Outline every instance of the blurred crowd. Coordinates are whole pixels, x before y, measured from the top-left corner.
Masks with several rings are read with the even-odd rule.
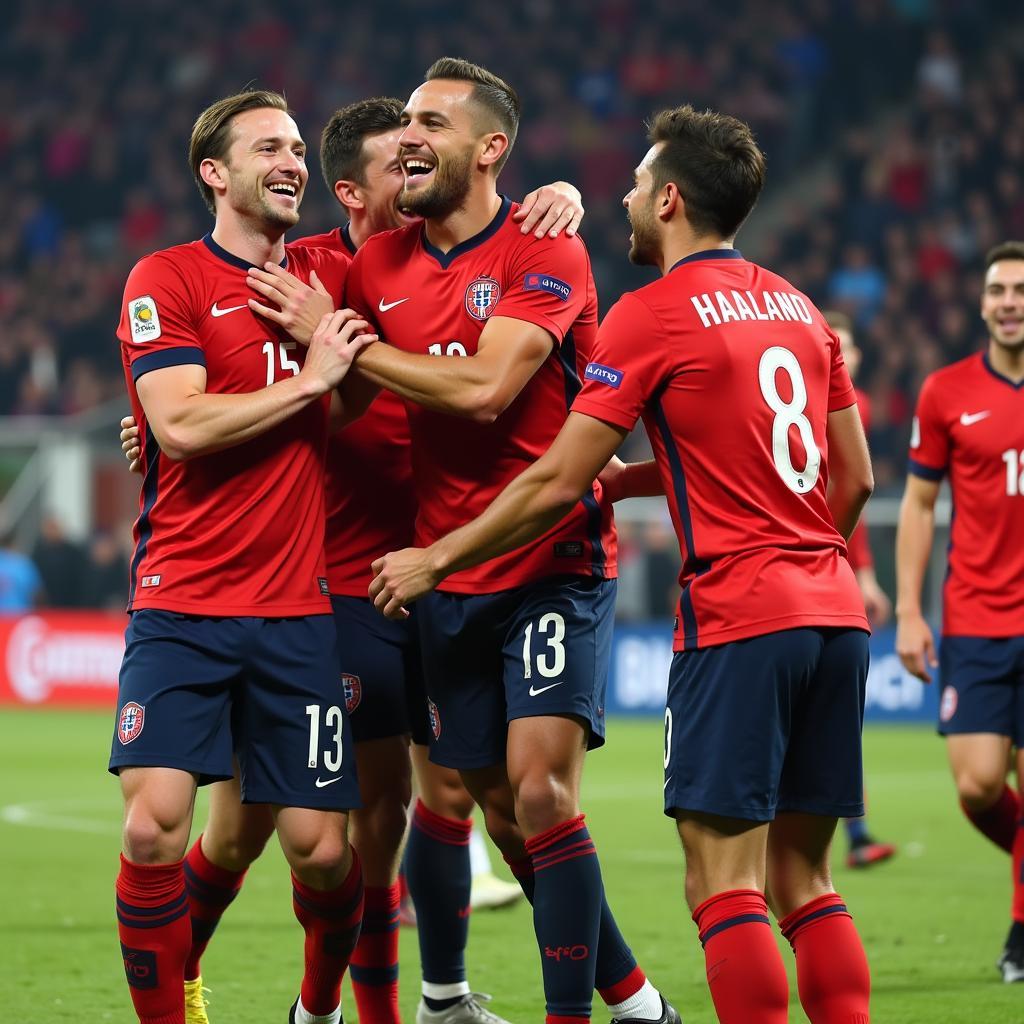
[[[284,7],[260,0],[208,0],[200,6],[170,0],[33,3],[15,0],[0,39],[0,147],[14,196],[0,238],[0,415],[71,414],[125,394],[114,331],[126,272],[142,254],[203,235],[211,224],[190,176],[185,153],[193,119],[208,102],[252,84],[284,91],[311,146],[311,181],[303,207],[302,233],[324,230],[338,223],[338,209],[318,177],[316,154],[321,127],[340,105],[374,94],[406,96],[435,57],[447,53],[479,61],[510,80],[523,98],[524,125],[501,187],[516,198],[543,182],[565,178],[580,187],[588,210],[584,228],[604,306],[651,275],[626,263],[628,228],[619,202],[645,145],[643,121],[655,110],[685,101],[720,108],[752,123],[769,158],[770,184],[763,204],[788,203],[782,229],[757,235],[744,253],[780,271],[821,305],[842,307],[854,314],[865,358],[860,383],[872,398],[876,476],[882,489],[899,484],[910,411],[922,375],[984,341],[976,313],[980,255],[997,239],[1024,236],[1022,61],[1010,32],[1017,3],[992,0],[717,0],[536,0],[490,7],[477,18],[454,0],[338,7],[327,0],[298,0]],[[820,165],[826,185],[814,199],[801,183]]]

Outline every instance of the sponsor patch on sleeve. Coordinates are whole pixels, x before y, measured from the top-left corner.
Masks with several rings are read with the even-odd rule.
[[[606,384],[616,389],[620,387],[624,373],[623,371],[594,362],[587,364],[584,375],[586,379],[595,381]]]
[[[525,275],[523,291],[546,291],[556,296],[564,302],[569,300],[573,290],[572,286],[561,280],[542,273],[529,273]]]
[[[159,338],[161,334],[161,327],[156,303],[151,296],[145,295],[128,301],[127,308],[131,329],[132,341],[139,344]]]

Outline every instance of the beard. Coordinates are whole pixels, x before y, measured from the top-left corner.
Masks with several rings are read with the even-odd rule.
[[[248,220],[253,221],[270,230],[286,230],[296,225],[299,221],[299,207],[302,197],[302,190],[298,190],[296,206],[290,209],[277,205],[269,198],[262,182],[254,181],[243,189],[232,199],[232,205],[237,212]]]
[[[660,257],[660,247],[653,214],[653,202],[638,209],[635,213],[631,212],[629,218],[633,233],[633,241],[628,256],[631,263],[638,266],[657,265]]]
[[[398,206],[410,214],[426,218],[443,218],[453,213],[463,205],[471,186],[472,150],[466,150],[461,156],[455,155],[438,162],[434,172],[434,181],[425,188],[417,190],[403,189],[398,198]]]

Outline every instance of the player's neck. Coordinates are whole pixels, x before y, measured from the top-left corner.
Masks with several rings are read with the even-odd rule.
[[[690,232],[681,232],[677,234],[668,233],[664,240],[660,270],[663,276],[682,260],[696,253],[716,249],[734,249],[734,239],[724,239],[716,235],[695,235]]]
[[[1024,378],[1024,348],[1009,349],[994,342],[990,341],[988,348],[988,359],[992,369],[1001,375],[1019,384]]]
[[[268,234],[265,229],[255,229],[247,221],[218,217],[212,232],[212,238],[222,248],[237,258],[250,262],[255,267],[262,268],[266,262],[282,263],[285,255],[284,238],[284,228],[273,234]]]
[[[446,217],[425,219],[425,235],[432,246],[445,253],[478,234],[488,226],[501,208],[502,197],[497,194],[493,180],[487,178],[487,182],[472,188],[461,207]]]

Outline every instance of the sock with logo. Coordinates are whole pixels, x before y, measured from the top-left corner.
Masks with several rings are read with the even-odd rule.
[[[548,1024],[574,1024],[590,1020],[600,929],[603,888],[596,850],[585,824],[585,817],[581,814],[526,840],[526,849],[532,859],[534,879],[534,926],[540,950]]]
[[[470,991],[466,977],[465,953],[468,937],[472,877],[470,866],[469,841],[472,821],[444,817],[430,810],[421,800],[417,800],[411,822],[405,857],[405,875],[417,917],[424,1001],[431,1010],[439,1011],[452,1005]]]
[[[186,856],[183,867],[191,919],[191,946],[185,965],[185,978],[192,981],[200,975],[200,960],[223,914],[236,897],[242,885],[246,871],[235,872],[217,866],[206,857],[202,849],[202,835],[200,835]]]
[[[377,1024],[400,1024],[398,1001],[398,943],[400,887],[397,881],[388,887],[366,886],[362,928],[349,968],[359,1019]]]
[[[184,1024],[184,965],[190,942],[189,907],[181,861],[170,864],[144,865],[130,862],[122,854],[116,886],[116,907],[123,962],[133,1004],[140,1024]]]
[[[342,884],[333,890],[323,891],[314,889],[304,884],[292,873],[294,914],[305,931],[304,956],[304,972],[300,994],[301,1006],[311,1015],[330,1015],[339,1007],[342,980],[358,938],[363,910],[363,884],[360,862],[353,848],[351,869]]]
[[[860,937],[844,902],[838,894],[830,893],[814,899],[779,921],[783,935],[791,944],[796,957],[797,979],[800,1002],[809,1019],[816,1024],[869,1024],[870,972]]]
[[[730,890],[712,896],[694,910],[693,915],[705,953],[706,975],[718,1019],[723,1024],[787,1024],[789,993],[786,971],[773,934],[764,895],[757,890]]]
[[[980,811],[973,811],[961,802],[961,807],[965,815],[974,826],[993,843],[1007,852],[1012,854],[1018,823],[1022,813],[1020,797],[1009,785],[1004,785],[1004,789],[995,803]]]
[[[595,967],[595,987],[614,1018],[660,1019],[662,1010],[660,993],[648,980],[637,962],[619,929],[607,901],[606,896],[602,894],[598,949]],[[532,905],[534,898],[534,872],[532,859],[528,857],[520,859],[505,857],[506,863]]]

